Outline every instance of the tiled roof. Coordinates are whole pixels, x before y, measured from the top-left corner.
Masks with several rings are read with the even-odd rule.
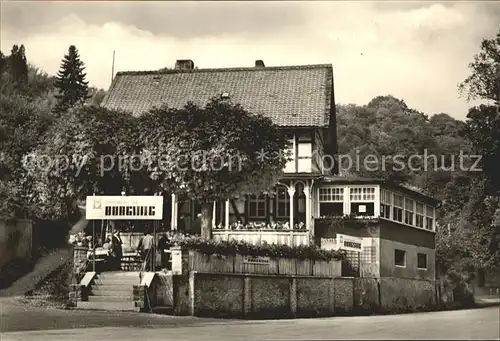
[[[189,100],[203,107],[211,98],[228,92],[231,101],[242,105],[247,111],[271,118],[275,124],[283,126],[310,126],[319,127],[328,126],[330,113],[333,105],[333,70],[330,64],[316,65],[274,67],[177,70],[134,72],[119,72],[114,79],[107,95],[102,104],[106,108],[126,111],[137,115],[164,104],[174,108],[182,108]]]

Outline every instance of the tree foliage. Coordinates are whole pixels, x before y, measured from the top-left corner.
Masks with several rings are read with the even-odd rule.
[[[498,107],[494,106],[481,105],[481,106],[470,108],[467,118],[466,126],[464,131],[468,139],[471,143],[476,154],[481,156],[481,166],[488,183],[487,193],[491,195],[500,196],[500,173],[497,171],[500,164],[500,114],[498,111]]]
[[[403,183],[410,181],[415,175],[415,169],[421,168],[417,173],[424,173],[424,167],[423,160],[413,158],[411,163],[414,169],[400,166],[404,163],[408,164],[409,157],[413,155],[423,155],[426,149],[429,154],[436,153],[438,145],[433,137],[433,128],[425,115],[408,107],[405,102],[389,95],[376,97],[367,106],[347,105],[338,105],[338,116],[337,120],[339,141],[339,152],[350,157],[344,157],[344,161],[340,166],[344,174],[351,173],[361,176],[383,178]],[[371,157],[373,162],[365,163]]]
[[[2,204],[0,208],[0,216],[12,218],[17,217],[30,217],[32,213],[29,198],[26,179],[26,172],[23,166],[23,156],[38,145],[53,121],[52,109],[55,102],[53,82],[49,76],[26,62],[24,47],[14,46],[9,57],[0,52],[0,196]]]
[[[481,156],[480,164],[482,172],[472,177],[474,185],[469,193],[469,199],[462,211],[458,213],[462,223],[459,227],[469,234],[470,253],[476,268],[485,268],[500,264],[500,176],[498,170],[500,162],[500,30],[495,38],[483,40],[481,44],[481,50],[470,65],[471,75],[459,86],[459,90],[470,99],[480,99],[490,101],[493,105],[481,105],[470,108],[463,132],[464,136],[470,143],[473,153]]]
[[[473,57],[474,59],[469,66],[472,72],[470,76],[465,79],[459,86],[459,91],[469,99],[484,99],[493,101],[495,105],[500,106],[500,29],[494,39],[486,39],[481,42],[481,51]]]
[[[75,105],[84,103],[91,97],[89,94],[88,82],[85,80],[86,76],[84,63],[80,59],[78,51],[74,45],[71,45],[68,50],[62,61],[61,66],[56,78],[55,85],[58,91],[56,98],[59,100],[55,109],[58,113],[64,112]]]
[[[119,156],[131,154],[128,148],[135,142],[131,139],[134,119],[131,115],[107,110],[103,108],[88,106],[82,106],[74,108],[58,119],[47,133],[44,142],[26,157],[26,166],[32,187],[33,199],[41,208],[39,214],[48,214],[58,217],[64,217],[68,211],[71,215],[76,209],[75,203],[92,194],[103,195],[119,195],[127,185],[127,178]]]
[[[186,198],[200,200],[202,204],[202,234],[206,239],[211,236],[211,219],[213,202],[269,190],[277,183],[286,162],[286,157],[274,157],[286,151],[287,143],[282,131],[267,118],[249,113],[239,105],[222,100],[214,99],[202,107],[189,102],[183,109],[172,109],[165,107],[153,110],[139,119],[139,140],[143,142],[143,155],[151,161],[149,177],[160,184],[162,190],[175,193]],[[258,157],[259,153],[268,157]]]
[[[39,218],[67,218],[77,213],[76,202],[92,194],[119,194],[123,189],[132,194],[144,194],[176,192],[180,197],[200,200],[203,204],[203,236],[210,236],[212,202],[270,189],[279,176],[286,160],[274,157],[287,143],[277,128],[268,119],[252,115],[239,106],[226,101],[214,100],[202,107],[189,103],[183,109],[158,108],[138,118],[98,107],[105,95],[105,91],[87,87],[83,65],[74,46],[69,49],[56,78],[28,63],[22,44],[12,48],[9,55],[0,54],[0,214],[13,217],[35,216]],[[410,107],[401,99],[391,96],[378,96],[366,105],[338,105],[337,121],[339,153],[350,155],[354,163],[349,169],[343,164],[343,172],[370,177],[381,177],[412,185],[440,199],[443,203],[437,217],[437,245],[438,261],[442,269],[455,273],[469,273],[479,268],[499,263],[500,221],[499,178],[496,166],[500,157],[499,80],[500,31],[496,38],[482,41],[479,53],[470,65],[471,74],[460,86],[460,91],[469,98],[489,99],[493,104],[470,108],[466,123],[459,121],[444,113],[429,116]],[[473,172],[457,169],[459,153],[482,155],[482,172]],[[437,155],[425,167],[423,159],[412,159],[413,169],[397,167],[402,163],[409,163],[410,155]],[[378,156],[378,163],[366,165],[355,162],[368,155]],[[400,155],[399,162],[386,158],[384,169],[382,162],[384,155]],[[52,113],[57,103],[57,112],[68,111],[62,119]],[[269,157],[258,159],[257,154],[262,152]],[[64,156],[70,157],[66,167]]]
[[[415,169],[398,169],[396,164],[386,161],[386,169],[382,169],[382,165],[369,164],[370,168],[360,163],[359,168],[351,167],[349,173],[369,177],[380,177],[411,185],[443,201],[438,214],[437,248],[439,268],[449,271],[467,272],[493,264],[500,259],[498,255],[498,218],[494,218],[498,205],[498,200],[489,196],[491,187],[485,176],[486,172],[477,172],[469,171],[474,160],[464,159],[464,170],[460,169],[460,153],[467,155],[481,154],[485,156],[482,168],[493,170],[498,161],[497,146],[500,140],[493,126],[496,126],[495,111],[491,106],[488,115],[481,113],[487,107],[472,109],[467,122],[458,121],[446,114],[436,114],[429,118],[415,110],[409,109],[403,101],[391,96],[379,96],[365,106],[345,105],[338,105],[338,117],[339,145],[341,153],[350,155],[354,161],[357,153],[362,161],[367,154],[375,155],[379,161],[384,156],[402,155],[406,163],[411,155],[422,155],[425,150],[428,155],[437,155],[436,159],[430,158],[427,167],[418,160],[411,163]]]

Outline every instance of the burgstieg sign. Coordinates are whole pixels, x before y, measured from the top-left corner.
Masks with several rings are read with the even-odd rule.
[[[362,250],[362,238],[350,236],[348,235],[338,234],[336,235],[337,243],[337,249],[350,251],[361,252]]]
[[[163,196],[87,196],[86,201],[86,220],[163,220]]]

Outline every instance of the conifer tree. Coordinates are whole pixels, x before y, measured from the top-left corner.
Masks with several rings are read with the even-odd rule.
[[[61,66],[56,78],[55,85],[58,91],[57,98],[58,102],[55,109],[56,112],[63,112],[76,104],[83,103],[90,98],[88,86],[88,81],[85,81],[86,76],[84,63],[80,59],[78,51],[74,45],[70,45],[68,52],[64,57],[62,61]]]
[[[6,70],[7,68],[7,63],[8,59],[0,50],[0,78]]]
[[[28,70],[27,59],[25,53],[25,49],[24,45],[19,46],[17,45],[13,45],[10,56],[7,57],[2,55],[1,71],[8,71],[9,73],[10,81],[17,86],[27,85],[28,81]]]

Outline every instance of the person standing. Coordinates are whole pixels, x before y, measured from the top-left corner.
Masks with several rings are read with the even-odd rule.
[[[146,230],[138,245],[138,249],[140,253],[143,264],[142,270],[149,271],[154,271],[152,259],[153,259],[153,245],[154,241],[153,237],[148,230]]]
[[[113,260],[113,269],[116,270],[121,270],[121,259],[123,255],[122,245],[123,243],[121,239],[119,230],[115,229],[112,236],[111,241],[111,256]]]

